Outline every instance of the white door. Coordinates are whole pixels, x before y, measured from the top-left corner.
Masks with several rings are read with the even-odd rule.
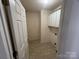
[[[10,20],[12,27],[14,39],[15,46],[17,51],[18,51],[18,57],[16,58],[21,59],[26,59],[25,56],[26,52],[26,48],[27,46],[25,45],[29,43],[27,43],[27,39],[26,28],[25,30],[26,26],[26,23],[25,25],[26,21],[26,20],[25,16],[26,18],[25,14],[25,10],[22,5],[20,1],[18,0],[9,0],[9,6],[10,10],[9,13],[11,12],[10,17],[12,17]]]

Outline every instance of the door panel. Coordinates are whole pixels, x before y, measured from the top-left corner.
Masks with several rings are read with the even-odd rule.
[[[18,35],[20,46],[21,49],[24,45],[24,41],[23,30],[21,21],[17,21],[16,24],[17,22],[17,27],[18,33],[19,37]]]
[[[25,10],[20,1],[18,0],[11,0],[9,1],[10,5],[9,8],[10,6],[11,15],[12,19],[10,20],[13,27],[12,26],[13,34],[14,38],[15,36],[14,40],[16,48],[17,46],[18,55],[18,59],[27,59],[25,58],[26,50],[26,46],[27,48],[26,43],[28,46],[27,37],[27,32],[25,28],[26,28],[26,23]]]

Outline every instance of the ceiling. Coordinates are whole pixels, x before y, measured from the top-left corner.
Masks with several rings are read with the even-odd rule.
[[[60,5],[61,5],[62,1],[63,0],[47,0],[49,1],[45,0],[21,0],[21,1],[24,6],[26,10],[33,11],[39,11],[43,9],[52,10],[56,8]]]

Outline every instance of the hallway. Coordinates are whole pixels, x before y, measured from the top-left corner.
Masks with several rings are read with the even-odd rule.
[[[40,43],[40,41],[38,40],[33,40],[35,41],[30,41],[29,43],[30,47],[29,45],[30,51],[30,59],[56,59],[56,54],[54,46],[49,42],[50,43]]]
[[[0,0],[0,59],[79,59],[79,46],[78,48],[79,42],[79,26],[78,28],[79,22],[79,0]]]

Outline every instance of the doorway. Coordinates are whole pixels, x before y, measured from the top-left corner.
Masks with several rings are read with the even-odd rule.
[[[57,57],[58,51],[58,47],[59,43],[58,45],[59,40],[58,36],[59,38],[60,24],[60,20],[62,11],[62,7],[60,4],[58,7],[52,10],[51,11],[46,9],[42,9],[41,11],[35,11],[27,10],[26,14],[28,14],[26,16],[27,20],[27,24],[28,34],[29,48],[30,54],[29,52],[30,58],[31,59],[47,59],[45,58],[50,59],[48,58],[52,59],[52,58],[56,59]],[[38,36],[39,34],[39,38]],[[40,32],[37,32],[38,31]]]

